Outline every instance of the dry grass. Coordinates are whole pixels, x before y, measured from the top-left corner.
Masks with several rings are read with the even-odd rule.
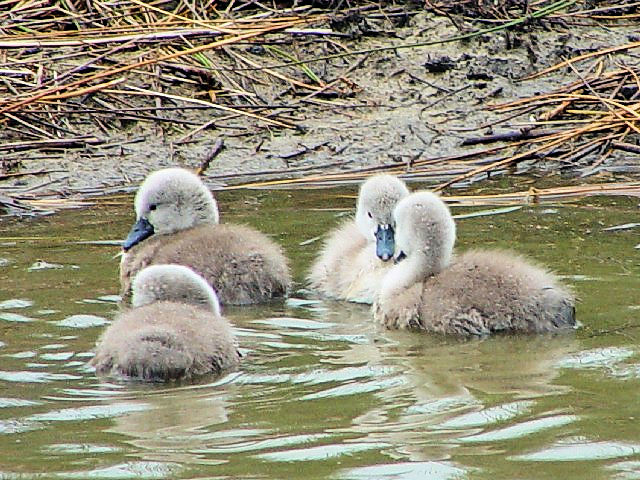
[[[349,4],[337,2],[281,5],[232,1],[221,6],[211,1],[159,0],[124,0],[117,2],[90,0],[0,0],[0,121],[2,125],[0,180],[25,175],[43,175],[57,170],[21,171],[20,159],[23,151],[59,152],[96,146],[116,150],[123,145],[109,143],[113,132],[130,129],[141,121],[171,129],[175,143],[188,142],[209,129],[231,129],[250,134],[261,128],[300,129],[297,114],[309,100],[322,101],[327,109],[335,99],[358,95],[358,85],[349,78],[362,56],[350,51],[339,28],[326,28],[356,17],[402,18],[418,8],[430,8],[448,15],[495,25],[479,33],[541,20],[565,25],[575,21],[623,22],[637,19],[640,2],[600,2],[597,9],[589,9],[579,2],[507,0],[428,1],[424,4],[361,3]],[[509,117],[526,111],[537,118],[513,133],[511,141],[503,138],[498,146],[437,158],[414,158],[405,164],[385,165],[331,174],[244,184],[240,188],[329,185],[358,181],[372,172],[383,170],[440,184],[439,189],[463,182],[472,182],[522,161],[555,160],[569,165],[587,154],[596,154],[594,169],[615,149],[637,152],[640,115],[638,93],[640,71],[636,64],[605,68],[603,58],[614,50],[610,49],[552,67],[574,69],[578,81],[546,94],[490,107],[508,112]],[[45,210],[86,205],[84,201],[33,195],[30,191],[0,196],[0,204],[18,211]],[[338,65],[327,60],[341,55],[349,57]],[[639,48],[639,41],[615,49]],[[480,138],[477,143],[492,143],[492,138]],[[211,117],[203,124],[202,110]],[[479,32],[461,35],[469,39]],[[294,171],[274,175],[290,176]]]
[[[269,125],[290,128],[295,127],[274,108],[268,113],[255,88],[276,78],[303,90],[316,91],[324,85],[319,78],[301,80],[285,73],[270,72],[228,74],[238,67],[254,66],[256,55],[250,54],[253,43],[274,33],[300,30],[309,24],[323,20],[320,14],[305,14],[306,8],[273,12],[267,11],[244,16],[226,12],[218,12],[209,4],[193,9],[189,3],[160,1],[144,3],[138,0],[119,2],[85,2],[68,0],[60,2],[26,1],[3,2],[0,67],[0,109],[5,125],[15,128],[21,140],[57,137],[82,136],[87,119],[104,134],[128,121],[149,121],[190,125],[188,115],[182,115],[181,109],[211,108],[219,119],[247,116]],[[228,50],[231,45],[244,47],[244,54]]]
[[[505,21],[528,14],[534,9],[541,8],[551,3],[552,0],[426,0],[427,6],[437,11],[449,14],[456,14],[467,18],[478,19],[485,21]],[[567,24],[581,21],[600,22],[618,24],[622,22],[635,21],[640,15],[640,2],[633,0],[609,0],[600,2],[576,1],[574,6],[570,11],[555,14],[544,21],[555,23],[563,22]],[[598,6],[593,6],[595,2]]]
[[[433,190],[440,191],[454,185],[466,185],[485,178],[493,172],[502,172],[521,162],[533,163],[545,161],[572,168],[580,166],[585,170],[584,176],[595,172],[618,149],[635,156],[640,154],[640,66],[619,64],[607,69],[608,55],[613,51],[640,49],[640,41],[625,45],[583,55],[563,62],[532,76],[532,78],[563,68],[569,68],[578,79],[553,91],[506,103],[486,106],[489,110],[505,112],[501,120],[469,129],[462,129],[467,132],[493,130],[500,133],[467,137],[461,144],[471,146],[493,144],[497,146],[478,148],[457,155],[426,159],[416,158],[405,164],[390,164],[329,174],[242,184],[234,188],[247,188],[334,185],[357,182],[374,172],[382,171],[436,184]]]

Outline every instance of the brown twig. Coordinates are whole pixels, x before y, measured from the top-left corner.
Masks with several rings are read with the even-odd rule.
[[[197,175],[202,176],[209,167],[211,163],[222,151],[225,147],[223,138],[219,137],[216,141],[214,145],[211,150],[207,156],[201,163],[196,172]]]
[[[547,130],[535,131],[532,129],[525,129],[515,132],[510,132],[488,135],[481,137],[475,137],[467,138],[460,144],[463,146],[491,143],[501,141],[509,141],[529,139],[537,138],[560,133],[558,130],[554,131]]]

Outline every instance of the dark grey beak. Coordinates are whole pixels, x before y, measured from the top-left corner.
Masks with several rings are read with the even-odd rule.
[[[407,255],[402,251],[400,251],[398,255],[394,258],[394,264],[398,264],[399,263],[407,257]]]
[[[379,225],[375,233],[376,241],[376,255],[382,260],[386,262],[393,257],[395,247],[394,234],[394,229],[389,225]]]
[[[145,218],[140,218],[133,226],[123,244],[123,250],[126,252],[135,245],[152,235],[154,231],[153,225]]]

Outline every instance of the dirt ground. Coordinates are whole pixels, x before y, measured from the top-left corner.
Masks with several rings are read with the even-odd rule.
[[[46,175],[14,177],[0,182],[0,191],[48,192],[60,196],[108,191],[136,184],[150,171],[167,166],[198,167],[220,138],[224,141],[224,148],[206,172],[212,187],[248,182],[259,179],[326,173],[350,168],[402,163],[463,152],[475,148],[459,146],[465,137],[487,133],[483,129],[471,131],[495,120],[500,114],[487,111],[484,106],[551,90],[576,79],[576,74],[567,69],[534,80],[520,81],[523,76],[570,57],[638,39],[638,26],[600,27],[555,26],[551,29],[537,25],[509,33],[494,33],[466,41],[372,53],[356,64],[362,57],[339,58],[323,64],[309,64],[326,78],[336,77],[356,65],[347,75],[353,96],[324,103],[317,99],[311,104],[298,95],[286,94],[292,106],[291,117],[304,130],[266,128],[257,120],[235,118],[222,128],[203,130],[187,143],[174,144],[183,133],[159,123],[141,122],[111,131],[108,145],[47,155],[33,150],[21,156],[22,170],[56,170]],[[392,19],[368,24],[377,34],[358,34],[355,39],[337,38],[351,50],[367,49],[394,44],[406,44],[457,35],[459,31],[447,17],[422,12],[411,16],[402,26]],[[605,172],[623,164],[627,175],[634,175],[638,158],[635,154],[615,153],[600,169]],[[606,63],[624,62],[638,65],[640,50],[636,49],[608,57]],[[210,121],[210,111],[193,110],[184,114],[197,124]],[[286,86],[267,86],[260,92],[267,100],[278,98]],[[524,118],[517,118],[501,128],[515,130]],[[348,31],[363,27],[357,23],[333,28]],[[578,165],[571,174],[582,175],[590,167]],[[540,162],[535,168],[546,168]]]

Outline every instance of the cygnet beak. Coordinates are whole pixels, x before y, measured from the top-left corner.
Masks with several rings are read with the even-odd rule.
[[[380,224],[375,232],[376,242],[376,254],[381,260],[386,262],[393,257],[395,247],[394,234],[394,230],[392,226],[387,224],[386,225]]]
[[[407,255],[402,251],[400,251],[398,255],[395,257],[394,258],[394,264],[398,264],[399,263],[407,257]]]
[[[127,251],[135,245],[152,235],[154,232],[154,228],[152,224],[146,219],[142,217],[133,225],[127,237],[124,241],[122,246],[124,251]]]

